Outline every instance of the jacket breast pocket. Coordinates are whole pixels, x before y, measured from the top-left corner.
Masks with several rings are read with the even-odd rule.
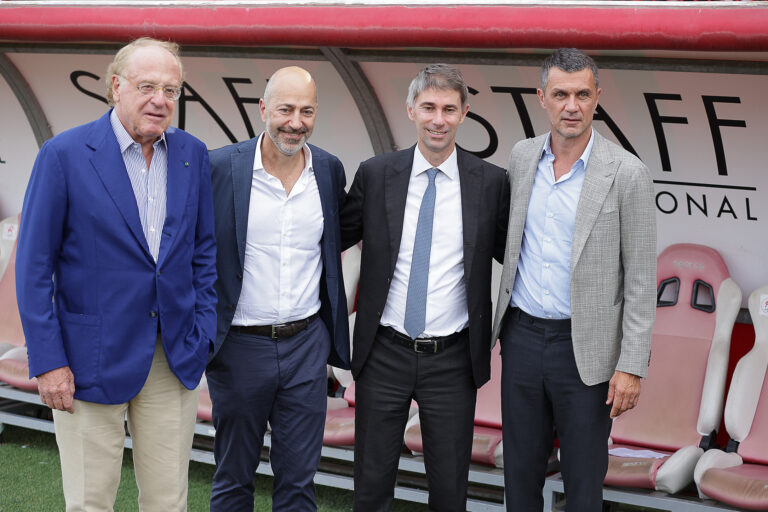
[[[76,387],[89,387],[99,380],[100,369],[99,365],[101,352],[101,316],[76,314],[60,310],[58,314],[60,322],[64,346],[70,368],[74,375]]]
[[[618,238],[620,233],[620,225],[619,212],[615,210],[608,212],[601,212],[597,217],[591,232],[592,236],[608,242],[618,242]]]

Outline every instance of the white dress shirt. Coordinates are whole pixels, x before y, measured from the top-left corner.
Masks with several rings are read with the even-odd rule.
[[[594,139],[593,133],[580,158],[575,162],[569,172],[555,182],[553,165],[555,158],[550,146],[551,133],[547,138],[532,186],[515,282],[509,303],[536,317],[554,319],[565,319],[571,317],[570,296],[570,265],[576,212]]]
[[[468,316],[464,269],[463,232],[460,183],[456,152],[455,147],[448,159],[440,165],[435,180],[436,194],[427,291],[425,332],[419,337],[446,336],[461,330],[468,325]],[[386,304],[380,321],[381,325],[389,326],[405,334],[404,318],[412,255],[419,211],[424,193],[429,181],[426,171],[432,167],[416,146],[408,188],[399,253]]]
[[[268,325],[304,319],[318,311],[321,304],[319,294],[322,270],[321,247],[324,220],[318,188],[313,169],[311,152],[308,146],[304,145],[305,166],[298,180],[288,196],[279,178],[268,174],[262,164],[261,152],[262,134],[257,142],[255,154],[249,206],[247,236],[244,263],[243,284],[232,325]]]

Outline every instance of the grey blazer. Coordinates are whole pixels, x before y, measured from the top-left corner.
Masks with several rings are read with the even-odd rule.
[[[652,329],[655,316],[656,288],[656,234],[653,183],[648,169],[639,159],[594,131],[594,141],[576,214],[570,268],[570,292],[573,346],[580,377],[585,384],[592,385],[610,380],[615,370],[646,377],[649,360]],[[491,341],[493,345],[498,338],[515,278],[532,184],[546,139],[546,135],[518,142],[512,150],[508,173],[511,189],[511,204],[506,251]]]

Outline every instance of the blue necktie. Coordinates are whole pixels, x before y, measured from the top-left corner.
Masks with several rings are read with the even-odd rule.
[[[435,180],[438,168],[430,168],[427,172],[429,182],[422,199],[418,217],[407,292],[404,325],[406,332],[412,339],[416,339],[425,330],[426,304],[428,279],[435,200],[436,195]]]

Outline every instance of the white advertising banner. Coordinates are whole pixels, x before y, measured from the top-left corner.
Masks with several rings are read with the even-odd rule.
[[[734,279],[742,288],[745,298],[756,288],[768,282],[768,265],[763,261],[768,250],[768,204],[765,199],[768,188],[768,105],[763,98],[768,86],[768,76],[604,69],[600,71],[600,85],[603,90],[594,127],[604,135],[638,155],[650,168],[655,184],[659,252],[669,245],[684,242],[711,246],[721,253]],[[465,66],[460,66],[470,87],[470,114],[459,131],[457,142],[466,149],[478,152],[491,162],[505,167],[512,147],[518,140],[548,131],[548,120],[539,104],[535,90],[539,82],[539,69],[535,67]],[[423,64],[387,63],[364,63],[363,68],[384,106],[396,143],[402,148],[415,141],[415,130],[405,114],[404,97],[410,80]]]
[[[177,104],[173,124],[195,135],[213,149],[260,134],[264,126],[259,113],[258,102],[268,79],[274,71],[286,65],[296,65],[307,69],[314,77],[318,87],[319,108],[314,132],[309,142],[336,154],[344,164],[348,176],[353,176],[359,161],[374,155],[362,118],[343,82],[330,63],[319,61],[289,61],[205,57],[183,57],[185,80],[184,94]],[[112,59],[111,55],[36,54],[8,54],[27,80],[42,106],[55,135],[66,129],[94,120],[107,110],[105,72]]]
[[[35,137],[24,112],[10,87],[2,77],[0,77],[0,104],[2,108],[0,127],[0,221],[18,213],[21,209],[24,194],[38,148]]]
[[[594,127],[604,135],[638,155],[651,170],[655,183],[659,251],[672,243],[687,242],[707,245],[719,250],[745,295],[768,282],[768,266],[762,261],[768,250],[768,207],[764,198],[768,185],[768,105],[763,98],[768,86],[768,75],[719,74],[667,71],[602,69],[599,76],[602,93]],[[250,137],[264,129],[256,102],[273,70],[291,63],[305,67],[316,77],[319,94],[319,115],[311,141],[341,157],[350,183],[359,162],[374,154],[362,117],[339,75],[329,62],[209,57],[185,57],[186,87],[177,107],[174,124],[201,138],[211,149]],[[535,94],[540,75],[537,67],[460,65],[471,91],[471,112],[458,133],[459,145],[505,168],[509,153],[516,140],[545,132],[549,126]],[[8,55],[29,83],[55,133],[94,119],[105,112],[103,77],[111,55],[17,53]],[[17,212],[37,147],[22,111],[5,84],[0,82],[4,121],[0,127],[0,172],[10,187],[0,187],[0,213],[4,217]],[[361,66],[382,106],[397,146],[404,149],[415,142],[415,127],[406,115],[405,99],[409,82],[424,63],[396,63],[362,62]]]

